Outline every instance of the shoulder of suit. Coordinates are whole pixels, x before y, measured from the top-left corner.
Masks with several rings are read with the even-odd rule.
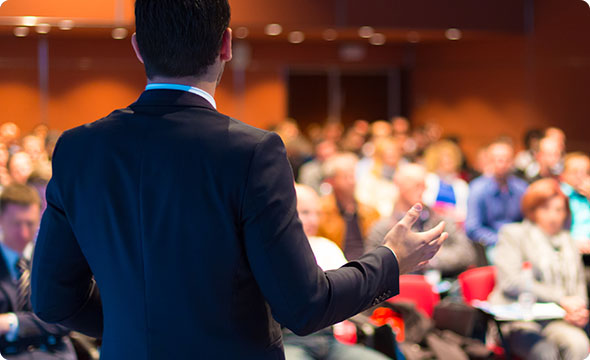
[[[278,135],[269,131],[257,128],[223,114],[216,112],[210,115],[211,116],[222,118],[228,122],[228,132],[242,144],[254,146],[261,142],[267,135],[271,134]],[[64,132],[61,137],[62,139],[73,138],[79,138],[91,133],[96,132],[104,126],[108,127],[113,122],[123,116],[135,115],[133,109],[129,108],[125,108],[115,110],[108,115],[100,119],[71,129]]]
[[[266,136],[270,134],[274,134],[278,136],[277,134],[269,131],[254,127],[234,118],[228,117],[229,121],[229,131],[233,134],[231,135],[240,136],[241,139],[246,141],[249,140],[255,143],[260,142]]]

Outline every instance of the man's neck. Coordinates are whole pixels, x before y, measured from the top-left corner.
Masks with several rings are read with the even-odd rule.
[[[184,85],[193,87],[198,88],[208,93],[214,97],[217,84],[217,81],[210,81],[206,76],[197,78],[193,77],[173,77],[155,76],[148,79],[147,83],[149,84],[164,83]]]

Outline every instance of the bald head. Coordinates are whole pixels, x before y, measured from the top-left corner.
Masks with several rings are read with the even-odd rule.
[[[421,165],[413,163],[400,165],[394,176],[394,182],[399,190],[399,198],[396,204],[396,210],[401,211],[408,211],[415,203],[422,202],[422,197],[425,190],[426,169]]]
[[[296,184],[295,187],[297,198],[297,209],[305,234],[309,237],[315,236],[317,233],[319,225],[320,211],[320,202],[319,197],[313,188],[306,185]]]
[[[539,151],[537,155],[537,160],[542,170],[548,171],[556,167],[559,163],[561,159],[563,152],[563,144],[557,139],[553,137],[544,137],[540,142],[539,147]]]

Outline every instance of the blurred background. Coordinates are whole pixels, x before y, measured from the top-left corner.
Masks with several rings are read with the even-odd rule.
[[[474,161],[478,149],[499,135],[508,135],[514,139],[517,149],[523,147],[522,138],[527,129],[559,126],[566,133],[568,148],[590,151],[587,85],[590,81],[590,8],[583,0],[456,0],[450,1],[416,0],[411,1],[391,0],[281,0],[233,0],[234,59],[226,73],[216,96],[220,111],[258,127],[269,128],[288,117],[295,119],[303,131],[328,119],[342,122],[345,128],[357,119],[373,121],[400,115],[407,117],[414,127],[432,123],[440,125],[444,136],[457,136],[467,159]],[[39,123],[46,123],[51,129],[64,130],[99,118],[134,101],[145,85],[143,67],[135,58],[130,43],[134,20],[132,0],[81,1],[77,0],[7,0],[0,8],[0,122],[13,121],[27,134]]]

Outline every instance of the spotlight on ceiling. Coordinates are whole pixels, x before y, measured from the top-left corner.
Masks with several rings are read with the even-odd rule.
[[[28,36],[30,29],[27,27],[21,26],[23,27],[18,27],[14,28],[13,32],[16,37],[24,37]]]
[[[43,24],[38,24],[35,28],[36,32],[39,34],[47,34],[49,33],[51,29],[51,25],[50,24],[42,23]]]
[[[67,20],[62,20],[58,22],[58,28],[65,31],[72,30],[74,27],[74,22],[73,20],[69,20],[65,19]]]
[[[361,28],[360,26],[358,33],[360,37],[368,39],[369,38],[374,34],[374,30],[372,27],[368,26],[362,26]]]
[[[37,17],[33,16],[26,16],[21,18],[21,22],[23,26],[35,26],[37,22]]]
[[[111,34],[113,38],[113,39],[120,40],[121,40],[126,38],[128,34],[128,30],[126,28],[120,27],[118,28],[113,29]]]
[[[241,39],[245,39],[249,34],[249,29],[246,27],[239,27],[235,29],[235,34],[236,38]]]
[[[411,32],[408,32],[406,37],[408,42],[413,43],[419,43],[421,40],[420,35],[418,32],[414,31],[409,31]]]
[[[378,46],[383,45],[386,43],[386,37],[384,34],[380,33],[374,33],[369,39],[369,43],[372,45]]]
[[[265,28],[265,34],[269,35],[270,36],[277,36],[281,34],[283,30],[282,26],[279,24],[267,24]]]
[[[288,40],[289,42],[294,44],[298,44],[302,43],[305,39],[305,35],[303,32],[299,31],[291,31],[288,36]]]
[[[453,28],[449,28],[451,29],[446,30],[445,35],[447,39],[452,40],[454,41],[459,40],[462,38],[462,33],[459,29]]]
[[[329,41],[333,41],[337,39],[338,37],[338,33],[336,30],[332,29],[327,29],[323,31],[322,36],[324,40]]]

